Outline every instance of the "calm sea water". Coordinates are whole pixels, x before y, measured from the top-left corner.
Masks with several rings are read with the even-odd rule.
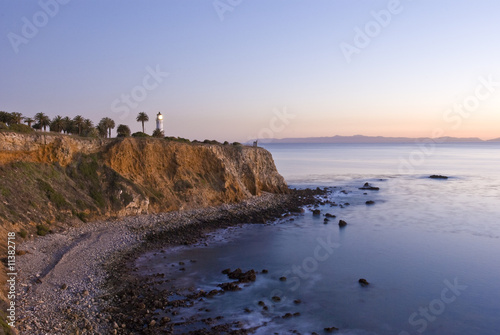
[[[269,269],[269,274],[258,274],[257,281],[236,292],[231,292],[197,304],[196,308],[178,310],[180,314],[171,318],[180,322],[196,312],[206,317],[224,316],[224,321],[243,320],[248,327],[259,326],[256,334],[324,333],[324,328],[334,326],[341,329],[336,334],[429,334],[500,335],[500,173],[500,144],[443,144],[435,147],[404,144],[280,145],[266,145],[273,155],[278,169],[292,187],[333,187],[329,199],[348,206],[321,206],[322,213],[332,213],[338,217],[324,225],[324,217],[313,217],[310,210],[291,221],[284,219],[272,225],[246,225],[214,234],[207,245],[177,248],[165,254],[147,253],[136,262],[145,273],[164,272],[179,288],[214,289],[218,283],[230,281],[220,271],[226,268]],[[366,182],[378,187],[380,191],[364,191],[357,189]],[[428,179],[431,174],[448,175],[448,180]],[[371,284],[364,288],[357,283],[360,278],[366,278]],[[283,314],[297,312],[301,315],[283,320]],[[337,224],[340,218],[349,224],[340,230]],[[257,304],[263,300],[269,308],[265,311]],[[184,262],[186,271],[181,274],[179,262]],[[272,302],[272,296],[281,296],[281,302]],[[367,200],[375,200],[375,205],[365,205]],[[286,282],[278,280],[283,276],[288,277]],[[300,298],[301,304],[293,303]]]

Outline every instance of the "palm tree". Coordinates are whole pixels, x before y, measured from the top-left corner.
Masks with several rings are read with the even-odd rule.
[[[22,122],[23,116],[22,118],[22,113],[17,112],[13,112],[9,114],[11,115],[11,116],[10,123],[11,124],[20,124]]]
[[[149,121],[149,119],[148,115],[144,112],[140,112],[136,118],[137,122],[142,122],[142,130],[143,134],[145,132],[144,123],[145,122]]]
[[[73,127],[73,121],[67,116],[62,119],[63,127],[62,129],[64,133],[69,134],[71,131]]]
[[[35,122],[35,120],[33,118],[29,117],[24,117],[23,119],[25,123],[27,123],[29,127],[31,127],[33,122]]]
[[[40,112],[35,115],[35,119],[42,128],[43,126],[43,130],[46,131],[46,127],[50,124],[50,120],[48,116],[41,112]]]
[[[63,130],[64,126],[64,122],[63,118],[59,115],[57,115],[52,121],[50,126],[51,130],[52,130],[59,133]]]
[[[78,134],[80,137],[81,133],[82,127],[84,123],[85,120],[84,119],[81,115],[78,115],[73,118],[74,125],[78,127]]]
[[[101,118],[100,125],[101,123],[103,127],[108,130],[108,138],[111,138],[111,129],[114,129],[115,127],[115,122],[110,118],[106,117],[102,119]]]
[[[85,119],[83,123],[82,129],[83,127],[84,136],[87,136],[90,131],[94,128],[93,122],[89,119]]]
[[[102,119],[96,127],[97,130],[99,134],[99,136],[106,138],[107,136],[107,129],[103,122],[103,120]]]

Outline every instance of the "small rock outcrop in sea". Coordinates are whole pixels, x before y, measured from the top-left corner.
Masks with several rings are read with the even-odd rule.
[[[330,218],[335,218],[336,216],[332,214],[328,213],[327,214],[326,212],[325,217]]]
[[[366,279],[362,278],[357,281],[363,286],[368,286],[369,284],[369,283]]]
[[[339,328],[333,327],[326,327],[328,328],[324,328],[325,333],[326,332],[330,332],[328,333],[339,330]]]
[[[367,201],[366,200],[366,205],[371,205],[375,204],[375,201],[371,200]]]
[[[225,291],[238,291],[242,289],[235,283],[231,282],[228,283],[223,283],[218,285],[218,287],[222,288]]]
[[[359,188],[361,190],[377,190],[377,191],[381,188],[370,185],[368,182],[366,182],[363,187]]]
[[[321,211],[318,209],[314,210],[313,211],[313,215],[316,216],[317,216],[321,215]]]
[[[450,178],[448,176],[440,175],[432,175],[428,178],[435,179],[446,179]]]
[[[231,279],[238,280],[239,283],[247,283],[252,282],[256,280],[256,271],[252,269],[246,272],[244,272],[239,268],[231,272],[231,270],[230,269],[226,269],[222,271],[223,274],[227,274],[230,280]]]
[[[344,227],[348,224],[343,220],[339,220],[339,224],[338,222],[339,227]]]

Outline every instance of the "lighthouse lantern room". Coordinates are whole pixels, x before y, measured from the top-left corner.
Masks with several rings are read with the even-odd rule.
[[[157,129],[163,132],[164,131],[163,126],[163,115],[159,112],[158,112],[156,120],[156,129]]]

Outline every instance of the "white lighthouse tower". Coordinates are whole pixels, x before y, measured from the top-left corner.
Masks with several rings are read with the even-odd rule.
[[[156,129],[162,132],[164,131],[163,124],[163,115],[159,112],[158,112],[156,120]]]

